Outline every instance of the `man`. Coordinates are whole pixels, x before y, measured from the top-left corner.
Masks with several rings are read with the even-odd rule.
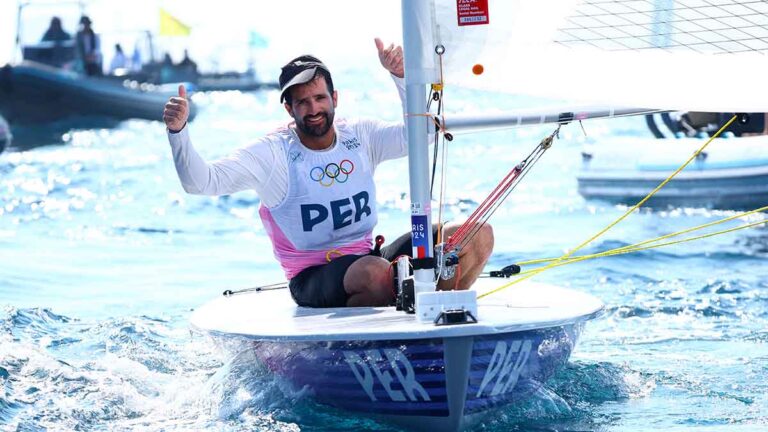
[[[42,37],[42,41],[48,41],[59,42],[69,40],[71,39],[71,35],[64,30],[62,26],[61,19],[58,17],[52,17],[48,28]]]
[[[119,72],[127,67],[127,59],[120,43],[115,43],[115,53],[110,63],[109,69],[109,73],[113,75]]]
[[[197,63],[190,58],[189,54],[187,49],[184,49],[183,54],[183,59],[179,62],[178,66],[179,66],[190,71],[193,75],[197,74]]]
[[[373,175],[376,165],[385,160],[402,157],[408,153],[404,123],[388,123],[372,120],[334,119],[338,98],[329,69],[314,56],[301,56],[284,65],[280,77],[281,101],[293,122],[223,159],[210,164],[202,160],[191,145],[186,124],[188,113],[185,88],[180,85],[179,96],[171,98],[165,107],[164,117],[178,174],[185,191],[198,194],[219,195],[255,188],[262,201],[259,213],[272,242],[275,255],[285,271],[291,293],[297,304],[310,307],[380,306],[393,304],[394,290],[389,260],[411,252],[410,234],[406,234],[381,251],[381,257],[371,254],[372,233],[377,221],[376,195]],[[493,239],[490,227],[486,225],[460,254],[461,276],[457,284],[454,280],[440,281],[439,289],[468,288],[480,273],[492,250]],[[403,100],[403,55],[401,47],[386,46],[377,38],[375,42],[381,64],[391,73]],[[446,227],[443,235],[449,235],[459,227],[455,225]]]
[[[82,63],[83,70],[87,75],[92,76],[102,75],[102,61],[100,47],[100,38],[94,31],[91,26],[92,22],[88,16],[82,16],[80,20],[80,29],[76,35],[76,43],[79,57]]]
[[[47,55],[37,58],[37,60],[54,67],[66,67],[69,62],[72,61],[75,54],[71,35],[63,29],[60,17],[52,17],[49,27],[44,34],[41,41],[53,44],[44,44],[50,46],[50,50]]]

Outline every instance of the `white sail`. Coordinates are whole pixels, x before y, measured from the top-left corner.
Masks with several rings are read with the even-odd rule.
[[[541,1],[521,0],[434,0],[432,44],[445,46],[445,54],[435,57],[436,82],[441,72],[446,88],[457,86],[610,106],[631,106],[670,110],[725,112],[768,112],[768,86],[764,81],[768,68],[768,2],[761,0],[554,0]],[[462,8],[480,8],[473,15]]]

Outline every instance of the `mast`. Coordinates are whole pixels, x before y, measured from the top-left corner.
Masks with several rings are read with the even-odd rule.
[[[435,290],[434,260],[431,215],[431,200],[429,184],[428,117],[418,115],[426,113],[426,85],[430,84],[434,75],[434,61],[431,44],[427,41],[431,38],[431,15],[430,2],[425,0],[401,0],[401,10],[402,14],[407,116],[405,122],[407,131],[411,208],[411,224],[415,287],[416,292]]]

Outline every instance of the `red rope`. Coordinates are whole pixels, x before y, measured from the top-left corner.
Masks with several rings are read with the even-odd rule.
[[[506,176],[494,189],[462,225],[449,238],[446,243],[445,251],[453,250],[456,246],[462,242],[480,220],[486,216],[491,208],[499,199],[512,185],[522,171],[517,165],[514,169],[509,172]]]
[[[522,173],[527,173],[531,166],[536,163],[541,156],[551,145],[554,138],[559,133],[560,125],[551,135],[544,138],[534,150],[521,162],[512,169],[481,204],[446,242],[443,252],[448,253],[454,250],[476,234],[482,226],[508,195]]]

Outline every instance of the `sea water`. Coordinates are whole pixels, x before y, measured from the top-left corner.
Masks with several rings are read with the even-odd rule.
[[[314,404],[309,397],[287,388],[251,358],[226,359],[207,340],[189,332],[189,316],[196,307],[228,290],[281,281],[281,274],[257,215],[258,197],[250,191],[217,198],[186,195],[176,177],[162,122],[127,121],[112,129],[73,129],[58,141],[27,150],[12,150],[0,156],[0,384],[0,430],[352,430],[390,428],[357,415]],[[760,430],[768,425],[768,271],[768,229],[757,228],[636,254],[593,260],[545,272],[535,279],[589,292],[607,303],[606,315],[588,324],[570,363],[525,404],[509,407],[480,426],[480,430]],[[623,214],[626,208],[582,200],[575,187],[582,143],[592,139],[606,144],[620,135],[647,137],[641,120],[619,120],[566,126],[553,146],[492,218],[497,242],[488,270],[526,259],[557,256],[574,247]],[[499,180],[553,128],[537,127],[510,131],[457,136],[449,145],[446,209],[447,219],[465,218]],[[274,91],[250,94],[222,93],[194,96],[201,113],[189,126],[193,141],[207,160],[220,157],[288,120]],[[618,247],[728,216],[734,213],[701,209],[669,209],[635,213],[587,248],[588,253]],[[391,239],[409,229],[407,164],[405,159],[383,163],[376,173],[381,222],[377,231]],[[372,90],[340,75],[340,114],[397,120],[400,108],[394,87],[384,75]],[[493,95],[481,95],[485,100],[456,101],[457,107],[494,102]]]
[[[163,123],[131,120],[108,129],[71,128],[28,149],[13,149],[0,156],[0,430],[116,430],[319,431],[398,430],[355,414],[324,407],[274,377],[252,357],[227,358],[206,339],[189,331],[190,312],[226,289],[241,289],[283,279],[257,214],[260,199],[251,191],[216,198],[185,195],[176,177]],[[625,431],[652,430],[755,431],[768,429],[768,229],[756,228],[635,254],[592,260],[544,272],[535,279],[591,293],[606,302],[606,314],[588,324],[568,365],[527,401],[488,418],[477,430],[580,430]],[[649,137],[641,118],[568,124],[550,149],[491,220],[497,241],[487,271],[527,259],[557,257],[595,234],[624,213],[627,208],[583,200],[577,193],[576,176],[585,142],[609,145],[616,137]],[[445,219],[464,219],[486,195],[554,127],[548,126],[458,136],[449,144]],[[201,112],[189,126],[193,141],[205,159],[219,158],[289,120],[274,91],[246,94],[234,92],[194,95]],[[363,66],[337,63],[338,116],[362,116],[397,121],[401,115],[395,88],[376,62],[372,45]],[[636,212],[585,249],[589,253],[626,245],[736,214],[703,209],[677,208]],[[391,240],[409,229],[407,162],[399,160],[382,163],[376,174],[380,220],[377,231]],[[531,106],[536,101],[457,91],[446,95],[448,111]]]

